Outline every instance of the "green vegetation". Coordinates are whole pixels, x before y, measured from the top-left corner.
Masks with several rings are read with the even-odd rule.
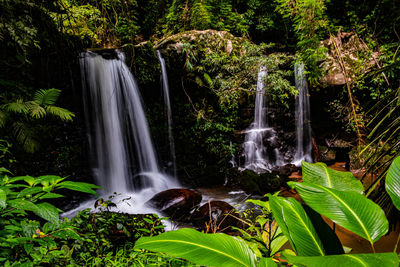
[[[380,207],[364,196],[362,192],[343,189],[349,182],[349,173],[335,173],[323,172],[325,166],[318,164],[308,164],[308,169],[313,171],[304,176],[304,182],[290,182],[291,187],[296,188],[300,196],[309,207],[347,229],[366,239],[370,242],[373,254],[358,254],[346,255],[336,235],[317,213],[313,215],[306,211],[299,202],[292,198],[285,198],[274,195],[269,195],[269,202],[253,202],[272,211],[272,215],[292,246],[293,251],[284,250],[280,256],[292,264],[300,264],[308,266],[318,266],[323,262],[329,266],[339,265],[345,263],[354,266],[373,266],[378,262],[390,266],[397,266],[399,262],[398,256],[394,253],[375,253],[374,243],[388,232],[388,223],[383,211]],[[279,266],[282,262],[271,253],[272,258],[259,258],[256,265],[256,255],[248,244],[244,243],[241,239],[222,234],[203,234],[191,229],[183,229],[166,233],[153,237],[142,237],[136,243],[136,247],[167,253],[173,256],[185,258],[197,264],[206,265],[231,266]],[[393,179],[393,173],[399,173],[398,157],[391,167],[388,177],[387,186],[393,200],[397,203],[400,198],[399,189],[391,190],[400,179],[398,175]],[[342,255],[328,256],[333,254],[340,254]],[[337,177],[344,177],[343,181]]]
[[[0,0],[0,264],[7,266],[189,266],[194,264],[224,266],[275,266],[284,260],[299,266],[378,266],[398,266],[398,256],[394,253],[345,254],[336,233],[321,219],[321,215],[368,241],[374,253],[376,241],[389,232],[391,222],[397,222],[400,203],[400,78],[400,6],[396,0],[347,1],[341,0],[144,0]],[[233,156],[242,163],[243,131],[252,123],[257,74],[262,66],[267,70],[265,93],[268,99],[268,118],[284,141],[275,146],[294,147],[294,106],[296,95],[293,68],[295,62],[303,62],[310,87],[313,135],[316,145],[330,152],[337,148],[350,150],[350,166],[364,176],[358,181],[351,172],[344,173],[328,168],[325,163],[302,163],[302,182],[289,182],[291,192],[297,192],[305,203],[276,194],[268,196],[268,200],[248,200],[258,207],[243,213],[234,237],[223,234],[205,234],[186,229],[165,233],[160,218],[154,215],[131,215],[112,212],[112,199],[98,199],[98,214],[85,210],[70,219],[60,219],[59,201],[65,196],[65,205],[76,192],[96,195],[89,168],[84,109],[82,105],[79,53],[87,49],[118,48],[123,50],[142,92],[153,139],[163,158],[165,151],[165,115],[159,89],[160,68],[155,50],[161,51],[167,63],[179,178],[190,186],[208,186],[225,183],[249,187],[255,192],[262,192],[274,182],[279,189],[283,183],[278,179],[262,183],[269,176],[250,173],[248,181],[237,182],[240,174],[229,162]],[[287,240],[293,250],[281,250]]]

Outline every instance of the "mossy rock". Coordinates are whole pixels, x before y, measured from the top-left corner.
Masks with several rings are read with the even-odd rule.
[[[274,173],[266,173],[258,174],[253,171],[249,170],[244,170],[240,178],[240,184],[247,193],[252,194],[259,194],[272,193],[280,190],[281,187],[284,186],[287,179],[287,177]]]

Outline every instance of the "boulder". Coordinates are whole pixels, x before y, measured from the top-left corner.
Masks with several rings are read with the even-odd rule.
[[[229,204],[223,201],[209,201],[203,205],[196,211],[192,217],[194,225],[198,227],[203,230],[207,230],[210,232],[217,231],[221,232],[231,230],[231,226],[238,226],[238,220],[234,217],[239,217],[239,213]]]
[[[197,207],[200,203],[202,199],[202,195],[198,192],[194,190],[186,189],[168,189],[170,190],[163,191],[157,194],[147,202],[148,205],[159,210],[161,212],[173,219],[182,219],[189,216],[191,211]]]
[[[281,187],[284,186],[288,176],[287,174],[289,171],[285,171],[284,175],[280,174],[280,168],[278,168],[271,173],[265,173],[257,174],[256,172],[249,170],[244,170],[240,178],[239,182],[242,188],[249,194],[259,194],[261,195],[267,193],[273,193],[280,190]],[[290,169],[290,167],[287,168]]]

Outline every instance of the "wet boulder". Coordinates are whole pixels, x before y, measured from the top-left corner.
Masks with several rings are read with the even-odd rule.
[[[289,176],[280,174],[280,170],[278,169],[270,173],[263,173],[259,174],[251,170],[247,170],[243,171],[241,176],[239,180],[240,185],[246,193],[251,194],[259,194],[261,195],[267,193],[273,193],[280,190],[281,186],[286,186],[286,182]]]
[[[203,205],[193,214],[192,219],[194,224],[198,227],[203,230],[208,230],[208,232],[215,232],[213,231],[222,232],[231,230],[231,226],[237,226],[239,221],[235,218],[239,218],[239,214],[236,209],[226,202],[222,201],[209,201]]]
[[[202,199],[202,195],[198,192],[194,190],[186,189],[170,189],[161,192],[157,194],[147,202],[148,205],[158,210],[173,219],[182,219],[189,216],[191,211],[197,207],[200,203]]]

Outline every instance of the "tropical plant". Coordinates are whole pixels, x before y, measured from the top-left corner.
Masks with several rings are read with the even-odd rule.
[[[24,176],[10,177],[10,172],[4,168],[0,168],[0,245],[1,249],[0,256],[0,260],[5,266],[20,263],[24,263],[28,266],[32,266],[41,263],[47,263],[51,264],[54,260],[65,257],[65,251],[57,245],[56,240],[71,239],[81,239],[75,229],[68,220],[61,221],[59,217],[60,210],[46,200],[59,198],[64,196],[53,192],[62,189],[67,189],[96,195],[95,189],[100,187],[87,183],[67,181],[63,178],[53,175],[49,175],[41,176],[36,178],[28,175]],[[47,222],[42,224],[37,220],[35,220],[36,216]]]
[[[54,105],[62,91],[60,90],[52,88],[53,89],[43,89],[36,91],[33,100],[25,101],[21,99],[1,105],[0,108],[0,128],[8,127],[12,132],[17,142],[28,152],[32,153],[38,149],[39,145],[37,138],[37,133],[34,127],[34,122],[46,117],[50,116],[66,122],[71,121],[75,115],[71,111]]]
[[[336,223],[367,239],[371,245],[373,252],[375,252],[373,243],[388,231],[388,224],[383,212],[380,207],[364,196],[360,190],[360,182],[355,182],[349,173],[332,172],[322,164],[307,164],[303,166],[304,182],[290,182],[291,187],[296,188],[304,201],[313,209],[331,219]],[[319,214],[307,212],[297,201],[291,198],[286,199],[278,196],[270,196],[270,204],[272,213],[298,256],[294,255],[293,252],[284,251],[282,255],[289,263],[301,266],[337,266],[345,262],[354,266],[375,266],[378,262],[387,266],[398,266],[399,262],[397,255],[392,253],[359,254],[345,255],[340,243],[331,238],[336,236],[330,227],[326,227]],[[155,237],[142,238],[137,241],[136,247],[162,252],[178,257],[182,257],[199,264],[214,266],[256,266],[255,255],[249,246],[236,238],[220,234],[203,234],[190,229],[183,229],[173,232],[165,233]],[[393,199],[397,204],[400,199],[400,162],[400,158],[392,164],[387,187]],[[261,258],[257,266],[276,266],[276,264],[272,258]],[[321,240],[322,236],[326,238],[325,243]]]

